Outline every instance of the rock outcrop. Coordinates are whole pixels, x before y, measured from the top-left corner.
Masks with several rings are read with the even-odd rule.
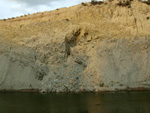
[[[15,18],[3,20],[0,21],[0,90],[34,90],[56,92],[62,92],[71,91],[75,92],[82,91],[110,91],[130,89],[150,89],[150,15],[150,5],[134,0],[126,3],[122,3],[115,1],[109,1],[102,3],[90,4],[92,3],[83,3],[79,5],[68,8],[64,8],[53,11],[33,14]]]

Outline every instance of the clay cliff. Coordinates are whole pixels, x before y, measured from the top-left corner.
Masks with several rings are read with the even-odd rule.
[[[135,0],[124,3],[114,0],[116,1],[111,1],[91,3],[83,3],[72,7],[37,13],[9,19],[0,20],[0,90],[34,90],[54,92],[62,92],[71,91],[75,92],[82,91],[110,91],[132,89],[150,89],[150,5]]]

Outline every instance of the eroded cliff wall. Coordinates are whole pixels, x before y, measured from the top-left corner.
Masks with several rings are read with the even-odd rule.
[[[71,91],[103,91],[120,90],[132,88],[141,88],[150,89],[150,31],[150,6],[135,0],[130,2],[126,5],[118,3],[118,1],[106,2],[99,4],[94,4],[88,3],[82,4],[68,8],[58,9],[54,11],[34,14],[7,20],[1,20],[0,23],[0,90],[11,90],[36,89],[42,91],[60,92]]]

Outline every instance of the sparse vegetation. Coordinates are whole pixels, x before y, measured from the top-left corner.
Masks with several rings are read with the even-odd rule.
[[[98,5],[96,4],[100,5],[104,2],[101,1],[91,0],[91,4],[94,5]]]
[[[146,0],[148,1],[140,1],[147,4],[150,5],[150,0]]]
[[[87,4],[82,2],[81,4],[84,6],[87,6]]]
[[[123,86],[123,84],[120,84],[120,86]]]
[[[100,87],[104,87],[104,83],[102,81],[99,85]]]
[[[128,6],[130,9],[131,6],[130,5],[132,0],[119,0],[119,3],[118,1],[117,5],[122,6]]]

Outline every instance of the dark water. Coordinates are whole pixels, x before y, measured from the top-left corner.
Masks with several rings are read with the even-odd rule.
[[[124,92],[120,93],[103,93],[99,94],[89,93],[69,94],[48,94],[28,93],[0,93],[0,113],[150,113],[150,92],[130,92],[122,93]]]

